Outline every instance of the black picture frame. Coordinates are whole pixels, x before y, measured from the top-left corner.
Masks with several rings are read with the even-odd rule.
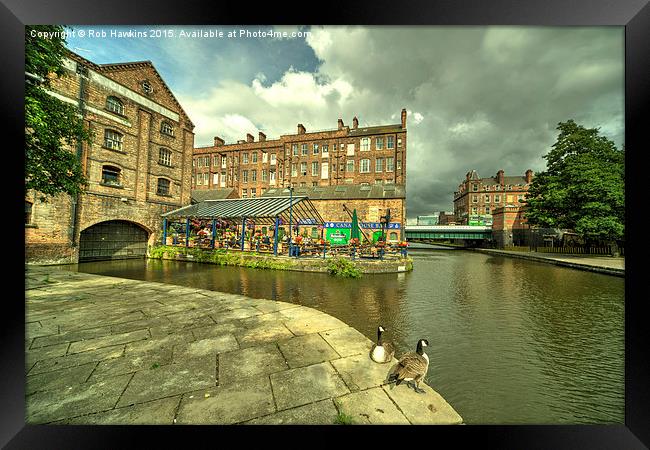
[[[650,83],[650,7],[647,0],[577,0],[571,1],[461,0],[396,2],[383,0],[328,3],[279,3],[200,2],[193,0],[178,2],[167,0],[130,2],[123,0],[88,2],[69,0],[50,2],[30,0],[4,0],[0,5],[0,23],[3,64],[0,79],[2,121],[15,143],[5,147],[5,159],[12,153],[20,163],[18,148],[24,144],[24,24],[282,24],[445,25],[625,26],[625,120],[627,221],[625,328],[626,347],[625,360],[625,425],[595,426],[566,425],[437,427],[420,434],[422,428],[409,429],[408,439],[432,439],[431,445],[439,445],[438,439],[451,438],[454,446],[470,443],[490,448],[547,448],[632,449],[650,447],[649,345],[644,316],[643,253],[641,183],[644,122],[648,112]],[[22,275],[5,277],[11,285],[2,305],[9,309],[0,328],[3,370],[0,392],[0,444],[9,448],[107,448],[168,446],[172,437],[180,436],[186,442],[201,442],[200,446],[226,445],[226,434],[236,433],[249,440],[258,437],[270,442],[278,431],[289,432],[279,439],[300,436],[296,444],[309,445],[316,440],[338,446],[335,434],[318,435],[304,428],[265,427],[262,432],[248,433],[249,428],[215,427],[26,426],[24,396],[24,304],[20,302],[21,288],[13,288]],[[403,435],[404,429],[376,427],[371,435],[364,426],[362,433],[382,439]],[[9,192],[20,183],[20,172],[6,165],[5,172]],[[5,258],[12,259],[24,252],[19,239],[10,240]],[[16,199],[15,208],[21,207],[20,199]],[[18,228],[16,236],[24,232]]]

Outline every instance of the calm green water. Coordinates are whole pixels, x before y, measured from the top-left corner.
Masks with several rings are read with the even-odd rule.
[[[376,326],[382,323],[388,330],[385,336],[395,343],[398,355],[414,348],[418,338],[428,338],[430,345],[427,350],[431,361],[426,382],[435,389],[471,424],[547,424],[624,423],[624,279],[540,263],[458,250],[417,250],[410,253],[414,260],[414,272],[403,274],[367,275],[359,280],[336,279],[330,275],[227,267],[174,261],[142,260],[84,263],[70,268],[82,272],[168,283],[284,301],[312,307],[339,318],[372,339],[376,338]]]

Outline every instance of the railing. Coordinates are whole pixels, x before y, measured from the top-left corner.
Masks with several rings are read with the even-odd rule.
[[[579,246],[571,247],[540,246],[536,247],[524,246],[505,246],[502,250],[525,252],[549,253],[572,254],[603,255],[612,255],[614,250],[612,246],[592,246],[587,248]],[[619,252],[620,256],[624,256],[624,248],[619,246]]]

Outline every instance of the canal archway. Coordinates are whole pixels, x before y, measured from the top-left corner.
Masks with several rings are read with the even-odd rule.
[[[141,258],[146,256],[149,232],[139,225],[132,222],[121,220],[112,220],[98,223],[83,230],[80,235],[79,248],[79,262],[88,261],[119,259]]]

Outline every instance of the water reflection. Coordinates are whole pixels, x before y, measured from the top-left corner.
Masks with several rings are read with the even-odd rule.
[[[426,381],[442,394],[469,423],[624,423],[624,279],[528,261],[461,251],[412,251],[415,264],[413,272],[367,276],[358,280],[337,279],[325,274],[258,270],[173,261],[125,261],[82,263],[72,270],[182,285],[290,302],[316,308],[343,320],[374,340],[377,324],[384,325],[399,354],[413,349],[417,340],[424,337],[429,340],[430,369]]]

